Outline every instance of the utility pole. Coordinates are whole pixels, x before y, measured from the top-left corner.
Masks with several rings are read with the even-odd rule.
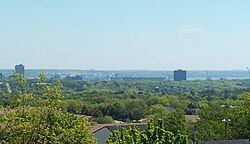
[[[229,130],[229,125],[231,121],[230,119],[226,118],[225,120],[225,117],[222,121],[225,125],[225,140],[228,140],[229,136],[229,133],[228,135],[229,132],[228,133]],[[228,105],[222,105],[220,106],[226,110],[228,110],[230,108],[234,108],[234,106]]]
[[[228,131],[229,123],[232,121],[229,119],[223,119],[222,122],[224,122],[225,126],[225,140],[228,140]]]
[[[250,78],[250,70],[248,66],[247,68],[249,76],[249,80]]]

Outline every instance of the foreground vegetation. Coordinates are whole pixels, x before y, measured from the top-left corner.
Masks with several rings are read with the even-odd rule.
[[[48,80],[43,73],[38,79],[27,80],[15,72],[13,78],[4,80],[0,100],[0,104],[4,111],[0,117],[0,140],[4,143],[95,143],[95,140],[90,133],[88,128],[95,123],[112,123],[116,120],[127,122],[139,122],[142,118],[145,121],[150,121],[148,130],[140,132],[134,128],[114,133],[110,138],[109,143],[124,143],[128,142],[141,143],[152,142],[156,140],[155,138],[162,143],[169,141],[173,141],[177,139],[181,141],[205,141],[227,139],[250,139],[250,80],[231,80],[174,82],[175,81],[88,81],[90,82],[64,80],[60,81],[52,80]],[[190,122],[185,119],[185,114],[193,114],[192,109],[199,109],[199,119],[196,123]],[[90,120],[85,118],[78,119],[74,114],[93,117]],[[7,86],[7,82],[10,86],[11,92]],[[169,107],[175,111],[168,110]],[[136,141],[133,137],[136,136]]]
[[[191,143],[191,142],[186,135],[183,135],[179,133],[175,135],[171,132],[170,131],[166,131],[166,128],[164,124],[163,120],[156,120],[158,121],[151,122],[150,121],[146,130],[140,132],[134,127],[131,128],[127,130],[126,129],[119,131],[115,131],[111,136],[107,142],[109,144],[134,144],[155,144],[153,143],[164,144],[170,143],[177,144],[187,144]]]
[[[39,87],[38,92],[42,95],[34,95],[28,93],[22,89],[25,84],[26,80],[22,77],[16,73],[14,75],[16,83],[18,88],[21,89],[20,93],[13,93],[8,96],[12,96],[12,100],[13,104],[12,109],[7,109],[10,111],[5,111],[2,116],[0,120],[0,142],[3,143],[80,143],[85,144],[94,143],[95,140],[89,131],[89,123],[87,119],[77,119],[74,115],[69,113],[65,111],[59,107],[60,101],[62,99],[61,86],[62,86],[60,82],[58,82],[53,86],[45,86]],[[40,78],[41,82],[45,80],[42,74]],[[43,97],[43,100],[39,100],[38,97]]]

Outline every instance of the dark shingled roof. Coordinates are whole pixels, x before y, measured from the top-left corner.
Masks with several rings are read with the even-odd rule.
[[[147,128],[147,124],[145,123],[133,123],[131,124],[103,124],[97,125],[91,128],[90,130],[93,134],[94,133],[106,127],[108,129],[111,131],[117,130],[128,129],[133,126],[134,126],[140,131],[145,130]]]
[[[243,139],[239,140],[227,140],[213,141],[201,142],[197,144],[250,144],[249,140]]]
[[[147,128],[147,124],[139,123],[135,124],[127,124],[113,125],[106,126],[108,129],[112,131],[117,130],[128,129],[133,126],[136,126],[134,127],[140,131],[142,131],[146,129]]]

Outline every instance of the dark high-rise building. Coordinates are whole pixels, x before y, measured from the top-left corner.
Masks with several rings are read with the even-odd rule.
[[[174,73],[174,81],[186,81],[187,77],[186,79],[186,71],[185,70],[177,69],[179,70],[175,70]]]
[[[2,97],[2,83],[3,75],[4,74],[0,73],[0,94]]]
[[[25,69],[24,65],[20,64],[15,66],[15,71],[20,74],[20,75],[25,76]]]
[[[2,72],[1,74],[0,72],[0,82],[2,82],[3,76]]]

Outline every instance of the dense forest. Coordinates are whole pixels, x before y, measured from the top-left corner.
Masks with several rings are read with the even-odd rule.
[[[156,140],[152,138],[158,137],[161,142],[180,140],[184,143],[188,143],[192,141],[205,141],[227,139],[250,139],[250,80],[212,80],[182,81],[180,82],[170,81],[91,81],[57,80],[47,79],[45,74],[41,74],[38,79],[26,79],[20,75],[14,72],[13,76],[8,79],[4,79],[1,86],[0,103],[1,108],[0,131],[0,138],[2,143],[95,143],[95,140],[89,131],[90,126],[97,124],[114,123],[114,120],[128,123],[133,122],[137,123],[143,120],[148,123],[149,130],[139,132],[134,128],[114,133],[110,138],[108,143],[115,143],[123,141],[134,143],[147,143],[144,141]],[[196,122],[190,122],[186,120],[185,115],[199,115],[199,120]],[[138,137],[133,139],[133,135]],[[153,135],[152,131],[156,131]],[[88,116],[92,118],[85,118]]]

